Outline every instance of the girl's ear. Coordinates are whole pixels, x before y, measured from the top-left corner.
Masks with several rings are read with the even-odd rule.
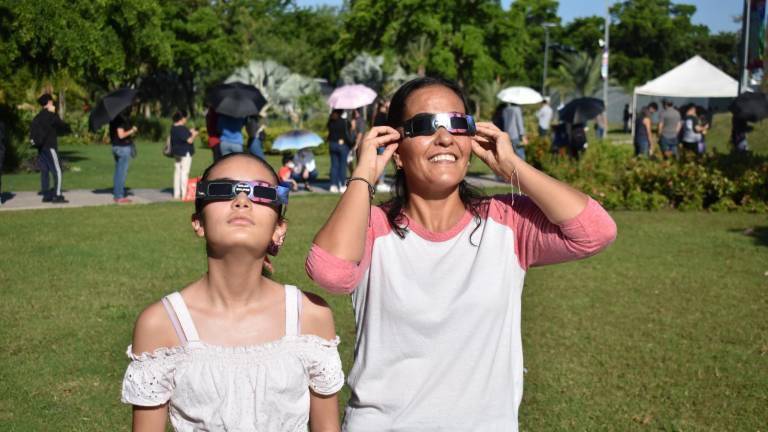
[[[193,213],[191,219],[191,224],[194,231],[197,236],[201,238],[205,237],[205,230],[202,223],[201,216],[197,213]]]
[[[402,169],[402,164],[398,150],[395,150],[395,151],[392,156],[392,157],[397,169]]]
[[[278,221],[278,222],[273,233],[272,239],[272,243],[278,247],[278,248],[282,246],[284,242],[287,229],[288,225],[286,219],[282,219]]]

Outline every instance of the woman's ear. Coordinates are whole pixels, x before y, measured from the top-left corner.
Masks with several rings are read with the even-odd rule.
[[[392,156],[392,157],[397,169],[402,169],[402,163],[398,150],[395,150],[395,151]]]
[[[286,219],[281,219],[277,224],[273,233],[272,239],[272,243],[279,248],[283,245],[288,225]]]
[[[205,237],[205,230],[201,219],[201,215],[197,213],[193,213],[191,217],[191,224],[194,231],[197,236],[201,238]]]

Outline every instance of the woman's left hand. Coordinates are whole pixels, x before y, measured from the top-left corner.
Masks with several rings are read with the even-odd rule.
[[[502,131],[492,123],[488,122],[478,122],[476,125],[476,135],[472,137],[472,151],[476,155],[487,165],[492,169],[495,174],[509,181],[510,181],[515,171],[514,163],[516,156],[512,146],[511,140],[506,132]]]

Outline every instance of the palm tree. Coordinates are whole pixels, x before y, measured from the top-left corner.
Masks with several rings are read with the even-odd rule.
[[[496,106],[501,102],[497,98],[497,94],[506,86],[498,80],[493,80],[482,82],[475,86],[472,97],[474,99],[476,106],[476,110],[475,114],[478,118],[491,119]]]
[[[432,48],[432,44],[427,35],[422,34],[416,39],[408,44],[407,51],[408,62],[412,69],[416,69],[418,77],[424,77],[426,73],[426,68],[429,58],[429,54]]]
[[[600,83],[600,74],[601,58],[598,54],[594,57],[582,52],[576,53],[566,53],[561,56],[559,65],[551,74],[547,82],[548,87],[560,95],[560,101],[570,97],[580,97],[591,96],[599,89]]]

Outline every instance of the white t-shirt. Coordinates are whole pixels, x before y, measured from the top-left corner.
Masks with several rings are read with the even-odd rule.
[[[549,130],[553,115],[553,110],[548,104],[543,106],[536,112],[536,116],[538,120],[538,124],[541,129]]]
[[[360,263],[341,260],[314,244],[307,260],[307,272],[320,286],[334,293],[351,293],[356,323],[355,361],[347,379],[352,393],[347,406],[343,430],[353,432],[407,431],[418,432],[443,431],[467,432],[517,431],[519,406],[523,393],[523,356],[520,324],[523,283],[528,266],[573,260],[596,253],[613,240],[616,228],[610,216],[594,201],[590,200],[585,210],[571,221],[555,226],[527,197],[506,195],[493,198],[479,221],[469,212],[449,231],[438,233],[429,231],[412,220],[407,220],[409,231],[402,239],[390,228],[383,210],[377,206],[372,209],[364,257]]]

